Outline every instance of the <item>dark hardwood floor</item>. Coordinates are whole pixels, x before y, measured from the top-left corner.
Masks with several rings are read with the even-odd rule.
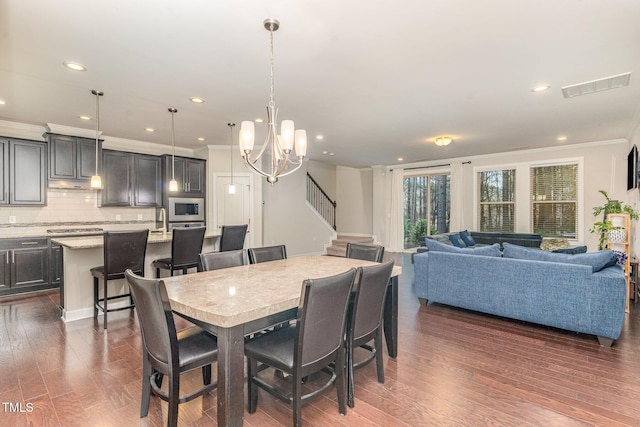
[[[346,416],[339,415],[334,390],[303,407],[303,419],[306,426],[515,426],[593,426],[640,426],[640,307],[632,303],[632,312],[628,314],[621,338],[610,348],[601,347],[594,336],[573,333],[438,305],[420,306],[412,291],[413,269],[408,255],[389,254],[405,267],[400,280],[399,356],[396,360],[385,358],[386,383],[377,384],[374,363],[356,372],[355,409],[349,409]],[[108,331],[91,319],[63,324],[57,307],[58,293],[0,300],[0,403],[0,426],[163,426],[166,422],[166,404],[153,397],[149,417],[139,418],[141,383],[141,343],[137,320],[131,312],[126,311],[110,314]],[[251,415],[245,412],[245,426],[270,426],[291,425],[291,411],[288,406],[261,392],[257,412]],[[180,426],[216,426],[216,396],[215,391],[180,407]],[[184,388],[195,387],[200,379],[200,371],[187,374]]]

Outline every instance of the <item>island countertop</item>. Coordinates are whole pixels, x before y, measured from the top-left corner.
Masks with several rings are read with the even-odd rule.
[[[78,236],[66,237],[52,238],[51,241],[64,247],[71,249],[86,249],[103,247],[103,235],[96,236]],[[172,232],[160,233],[150,232],[148,239],[148,244],[172,242]],[[220,237],[220,233],[207,232],[204,239]]]

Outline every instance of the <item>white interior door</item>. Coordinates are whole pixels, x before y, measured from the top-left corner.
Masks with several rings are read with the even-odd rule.
[[[244,247],[251,247],[253,242],[252,229],[252,225],[251,186],[250,188],[251,178],[247,175],[241,175],[239,176],[234,174],[233,181],[236,190],[234,194],[229,194],[229,186],[231,182],[231,177],[227,175],[218,175],[216,177],[214,202],[216,211],[215,226],[220,230],[223,225],[237,225],[248,224],[248,232]]]

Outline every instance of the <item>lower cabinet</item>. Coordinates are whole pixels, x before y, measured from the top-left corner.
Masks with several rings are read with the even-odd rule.
[[[16,238],[0,239],[0,295],[6,295],[40,290],[58,287],[60,282],[54,283],[52,279],[50,242],[48,238],[38,238],[22,239]]]

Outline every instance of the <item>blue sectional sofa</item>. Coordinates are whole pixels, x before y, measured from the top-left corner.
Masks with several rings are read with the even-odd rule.
[[[474,248],[459,248],[432,241],[427,243],[430,251],[416,254],[414,259],[416,295],[422,300],[450,305],[467,309],[583,333],[596,335],[601,345],[609,346],[619,337],[625,316],[626,281],[622,268],[615,264],[615,256],[609,251],[573,255],[553,253],[504,243],[503,253],[499,244]]]

